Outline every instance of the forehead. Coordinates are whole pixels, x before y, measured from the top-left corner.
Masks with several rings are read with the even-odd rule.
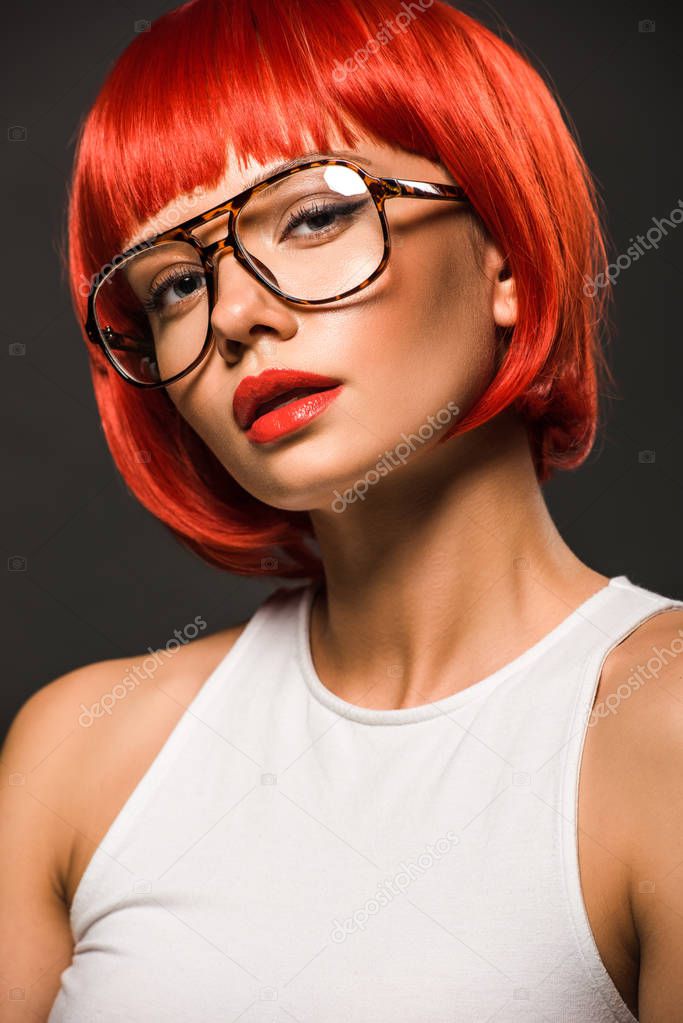
[[[344,146],[339,137],[332,135],[330,148],[319,152],[310,137],[306,140],[308,144],[300,151],[294,154],[290,151],[263,163],[251,157],[240,159],[231,146],[227,146],[225,169],[220,179],[209,185],[197,185],[193,191],[176,197],[138,227],[122,246],[123,251],[174,227],[218,205],[278,171],[284,163],[293,159],[314,159],[321,155],[335,156],[352,160],[371,173],[383,176],[419,176],[419,172],[430,171],[435,165],[423,157],[409,154],[358,131],[359,139],[357,143]]]

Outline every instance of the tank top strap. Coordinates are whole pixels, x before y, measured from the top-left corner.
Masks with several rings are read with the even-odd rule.
[[[573,643],[582,651],[582,668],[578,677],[573,705],[568,722],[571,735],[579,741],[574,753],[580,758],[590,720],[595,717],[594,704],[604,664],[612,651],[646,621],[667,610],[683,608],[683,600],[659,594],[640,586],[624,575],[611,578],[609,585],[599,594],[603,598],[592,603],[589,615],[585,616]],[[650,675],[683,651],[683,630],[681,636],[673,637],[667,648],[652,648],[653,657],[648,661]],[[634,666],[633,672],[626,677],[616,695],[620,700],[644,684],[645,679]],[[572,801],[576,802],[576,792]]]
[[[659,594],[636,584],[623,574],[611,579],[608,588],[604,591],[606,599],[596,602],[586,620],[585,636],[590,640],[590,651],[584,676],[588,689],[597,688],[602,665],[613,649],[646,621],[665,610],[683,608],[683,600]],[[683,651],[683,633],[678,640]],[[673,649],[669,656],[675,656]]]

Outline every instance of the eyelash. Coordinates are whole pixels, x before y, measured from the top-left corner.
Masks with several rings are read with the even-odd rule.
[[[154,286],[151,290],[148,297],[143,303],[144,311],[151,312],[158,311],[159,305],[159,298],[165,290],[177,280],[196,274],[200,272],[200,268],[195,268],[191,271],[186,267],[178,267],[167,270],[162,277]]]
[[[334,203],[323,203],[321,206],[316,203],[300,210],[296,213],[291,215],[284,229],[283,238],[291,231],[309,219],[330,211],[345,215],[355,212],[358,208],[364,204],[365,200],[359,202],[349,203],[342,205]],[[324,234],[333,228],[325,228],[314,232],[318,235]]]

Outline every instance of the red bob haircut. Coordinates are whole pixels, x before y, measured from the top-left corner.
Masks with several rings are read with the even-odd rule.
[[[81,129],[70,192],[68,218],[68,271],[73,302],[81,323],[85,318],[88,284],[142,223],[198,186],[214,188],[225,172],[228,139],[241,161],[251,156],[262,163],[308,152],[311,138],[319,151],[330,149],[331,128],[350,146],[359,141],[351,125],[384,142],[440,163],[467,192],[479,222],[504,250],[518,290],[518,319],[495,377],[471,410],[451,431],[452,436],[474,428],[513,404],[525,422],[537,476],[541,484],[557,469],[573,469],[587,457],[595,440],[602,373],[612,381],[599,339],[608,309],[608,290],[585,287],[607,264],[600,200],[584,161],[547,84],[520,53],[474,19],[439,1],[356,0],[194,0],[164,15],[136,38],[115,63]],[[117,466],[133,494],[184,543],[210,563],[236,573],[312,578],[321,574],[309,513],[280,510],[257,500],[238,485],[176,409],[164,389],[141,392],[118,377],[95,347],[88,343],[94,387],[105,436]],[[338,71],[351,58],[357,66],[354,74]]]

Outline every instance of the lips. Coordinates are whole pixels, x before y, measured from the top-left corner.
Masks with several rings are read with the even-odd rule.
[[[233,400],[233,413],[235,420],[242,430],[247,431],[258,418],[284,402],[338,387],[340,380],[318,374],[293,370],[268,369],[256,376],[248,376],[241,381],[236,390]]]

